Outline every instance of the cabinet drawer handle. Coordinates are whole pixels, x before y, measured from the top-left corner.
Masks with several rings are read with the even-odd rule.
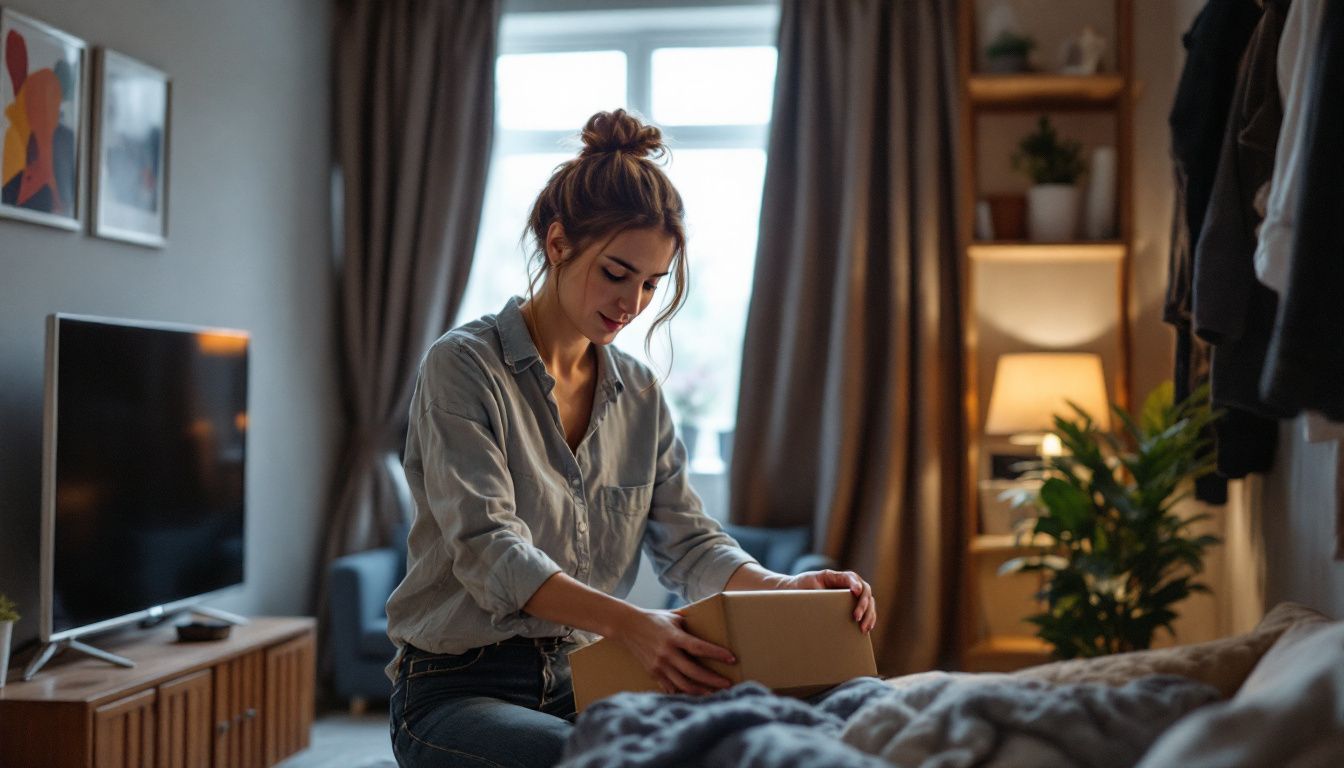
[[[250,720],[254,719],[257,715],[257,709],[249,707],[244,713],[243,716],[245,720]]]

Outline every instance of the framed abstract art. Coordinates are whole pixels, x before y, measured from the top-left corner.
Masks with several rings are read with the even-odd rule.
[[[83,181],[81,172],[86,152],[83,139],[87,107],[85,82],[87,47],[81,40],[28,17],[3,8],[0,12],[0,59],[4,70],[0,80],[0,133],[3,143],[3,154],[0,158],[0,215],[73,230],[80,229]]]
[[[127,56],[104,48],[98,50],[94,108],[93,233],[98,236],[161,248],[166,243],[168,178],[168,138],[171,84],[167,74]]]

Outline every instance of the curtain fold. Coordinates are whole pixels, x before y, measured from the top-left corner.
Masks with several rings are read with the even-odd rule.
[[[733,521],[764,526],[812,525],[817,546],[872,582],[880,612],[873,643],[884,675],[922,670],[947,661],[955,648],[962,534],[964,436],[962,402],[961,281],[956,241],[954,144],[956,135],[955,12],[952,0],[784,0],[781,9],[778,68],[753,291],[747,321],[730,494]]]
[[[345,443],[332,491],[318,570],[318,616],[325,616],[327,565],[338,556],[385,544],[394,525],[408,517],[404,477],[397,459],[420,357],[429,344],[449,327],[459,307],[470,271],[483,202],[493,126],[495,65],[501,0],[342,0],[337,4],[332,51],[333,129],[337,190],[333,198],[338,231],[336,251],[343,394],[347,420]]]

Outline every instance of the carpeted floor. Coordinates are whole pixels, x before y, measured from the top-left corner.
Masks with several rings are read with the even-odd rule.
[[[333,712],[320,715],[313,727],[310,747],[280,764],[278,768],[396,768],[390,744],[387,712],[372,705],[369,713],[356,717],[344,712]]]

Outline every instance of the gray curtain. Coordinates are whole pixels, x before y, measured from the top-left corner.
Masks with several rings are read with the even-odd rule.
[[[954,6],[952,0],[784,0],[781,10],[778,69],[753,292],[747,322],[730,495],[734,522],[767,526],[811,525],[819,548],[869,580],[880,603],[874,645],[884,675],[922,670],[951,659],[955,639],[964,470],[960,286],[956,239]]]
[[[482,209],[493,125],[494,74],[501,0],[341,0],[337,5],[333,49],[333,124],[338,182],[335,203],[340,235],[337,251],[342,381],[348,424],[341,464],[335,477],[319,572],[319,617],[325,614],[326,567],[335,557],[386,543],[391,530],[408,515],[404,477],[398,459],[419,358],[430,343],[451,326],[468,279]]]

